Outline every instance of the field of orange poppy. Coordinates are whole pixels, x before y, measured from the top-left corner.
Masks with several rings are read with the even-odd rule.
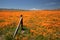
[[[46,40],[60,40],[60,10],[57,11],[57,10],[32,10],[32,11],[31,10],[24,10],[24,11],[20,11],[20,10],[16,11],[16,10],[2,10],[2,11],[0,10],[0,30],[1,28],[6,28],[6,26],[9,27],[10,26],[10,27],[15,27],[13,25],[16,25],[17,26],[19,22],[20,19],[20,15],[23,15],[23,24],[25,27],[30,30],[30,33],[28,34],[29,33],[25,34],[25,35],[24,34],[21,34],[22,37],[21,38],[19,38],[20,36],[17,33],[16,40],[19,40],[22,39],[22,40],[28,40],[29,38],[30,40],[32,39],[32,40],[39,40],[40,37],[40,40],[41,40],[42,38],[44,38],[44,40],[46,39]],[[9,34],[10,32],[7,32]],[[0,33],[1,34],[1,32]],[[7,25],[8,25],[8,26]],[[10,25],[11,25],[11,26]],[[3,30],[4,30],[4,29]],[[24,36],[23,36],[24,35]],[[27,35],[27,36],[26,36]]]

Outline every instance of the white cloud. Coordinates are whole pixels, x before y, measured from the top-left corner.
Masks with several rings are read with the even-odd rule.
[[[33,8],[31,9],[28,10],[38,10],[40,9]]]

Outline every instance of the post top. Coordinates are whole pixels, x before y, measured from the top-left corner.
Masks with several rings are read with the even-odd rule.
[[[24,15],[19,16],[22,17]]]

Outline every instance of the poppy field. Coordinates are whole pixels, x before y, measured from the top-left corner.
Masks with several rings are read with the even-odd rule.
[[[60,40],[60,10],[0,10],[0,40]],[[20,17],[20,15],[23,15],[23,26],[24,24],[23,28],[26,29],[23,31],[26,31],[22,34],[21,28],[20,30],[19,28],[17,35],[16,34],[15,38],[13,38],[13,34],[16,28],[19,23]]]

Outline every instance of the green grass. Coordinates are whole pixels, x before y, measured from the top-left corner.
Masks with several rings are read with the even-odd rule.
[[[4,19],[0,19],[0,22],[5,22],[5,20]]]
[[[45,38],[42,34],[39,34],[34,36],[34,35],[32,35],[32,33],[30,32],[30,29],[34,30],[32,28],[28,28],[26,26],[23,26],[25,32],[23,34],[21,33],[21,27],[19,28],[18,33],[16,34],[15,38],[13,38],[13,34],[14,34],[16,28],[16,24],[14,23],[13,24],[7,25],[4,28],[0,28],[0,37],[1,35],[4,35],[4,38],[5,40],[17,40],[17,39],[15,39],[18,36],[19,38],[18,38],[19,40],[22,40],[23,38],[27,37],[28,40],[49,40],[52,39],[54,36],[53,35],[54,33],[52,33],[52,35],[49,36],[50,33],[47,34]],[[47,31],[45,30],[46,28],[44,28],[44,26],[38,26],[38,28],[44,28],[44,30],[43,30],[44,32]],[[54,40],[60,40],[60,38],[59,37],[57,37]],[[54,30],[58,30],[58,28],[57,29],[54,27],[55,28]],[[58,33],[59,31],[55,32]],[[37,31],[39,33],[39,31]],[[34,29],[35,30],[35,29]],[[34,33],[33,34],[34,34]]]
[[[15,40],[15,38],[13,38],[13,34],[14,34],[16,28],[14,24],[13,28],[12,25],[8,25],[3,28],[0,28],[0,35],[4,35],[5,40]],[[19,29],[17,34],[18,36],[23,38],[24,37],[28,36],[30,32],[29,33],[29,29],[24,26],[25,27],[23,27],[25,32],[23,33],[25,34],[21,34],[21,26]]]
[[[38,35],[35,40],[47,40],[47,38],[46,38],[42,35]]]

